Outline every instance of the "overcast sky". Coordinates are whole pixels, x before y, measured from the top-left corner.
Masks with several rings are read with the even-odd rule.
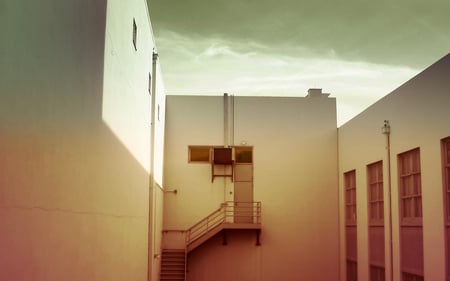
[[[383,96],[390,92],[450,51],[450,0],[233,0],[148,0],[151,18],[165,83],[167,94],[200,94],[221,95],[226,92],[235,95],[306,96],[308,88],[319,88],[337,98],[338,124],[343,123]]]

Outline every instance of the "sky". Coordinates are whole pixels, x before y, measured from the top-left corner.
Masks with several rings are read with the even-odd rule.
[[[306,96],[308,88],[321,88],[337,100],[337,121],[340,126],[373,103],[396,88],[445,55],[450,52],[450,0],[230,0],[147,0],[167,94],[220,95],[227,93],[237,96],[247,95],[270,96]]]

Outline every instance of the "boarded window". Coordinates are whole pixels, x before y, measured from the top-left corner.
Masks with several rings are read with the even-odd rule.
[[[228,165],[233,163],[232,156],[232,148],[226,147],[216,147],[213,149],[214,153],[213,158],[214,164],[219,164]]]
[[[211,148],[208,146],[189,146],[188,148],[189,154],[188,156],[189,162],[200,163],[210,163],[210,158],[211,152],[210,154]]]

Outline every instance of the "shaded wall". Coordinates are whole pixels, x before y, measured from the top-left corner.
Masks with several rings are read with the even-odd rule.
[[[423,225],[424,274],[425,280],[445,280],[445,260],[443,190],[442,186],[440,140],[450,135],[449,125],[450,117],[448,106],[450,102],[449,85],[450,69],[450,59],[448,55],[373,105],[356,117],[339,128],[339,161],[341,216],[341,245],[344,250],[344,212],[343,173],[350,170],[356,169],[357,189],[358,273],[359,280],[368,280],[369,276],[368,267],[368,231],[367,184],[366,165],[381,160],[383,161],[385,231],[386,280],[390,280],[390,265],[391,261],[389,243],[389,195],[388,186],[389,182],[387,164],[390,160],[391,166],[392,206],[393,276],[395,280],[400,280],[400,265],[399,198],[397,154],[420,147],[422,193]],[[386,136],[382,134],[381,128],[385,120],[389,120],[391,128],[390,141],[390,158],[387,157],[387,149]],[[341,252],[341,280],[345,280],[345,253]]]

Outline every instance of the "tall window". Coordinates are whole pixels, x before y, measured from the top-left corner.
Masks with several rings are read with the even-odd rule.
[[[445,201],[445,217],[444,215],[445,220],[446,238],[446,276],[447,274],[446,280],[450,281],[450,136],[441,141],[442,160],[443,184],[443,190]]]
[[[344,174],[345,196],[346,221],[346,225],[355,225],[356,223],[356,175],[355,170],[354,170]]]
[[[346,281],[357,281],[357,240],[356,221],[357,217],[356,208],[356,174],[355,170],[354,170],[344,173],[345,206],[346,237]]]
[[[399,178],[398,182],[399,186],[400,230],[401,265],[402,277],[402,281],[419,281],[423,280],[423,240],[422,217],[421,182],[420,149],[417,148],[398,155],[398,168]]]
[[[401,206],[401,219],[403,223],[417,223],[421,224],[422,213],[421,190],[421,180],[420,157],[420,149],[415,149],[399,155],[399,178]]]
[[[370,274],[370,281],[385,281],[385,261],[384,254],[385,256],[384,229],[384,211],[383,176],[383,165],[382,160],[378,162],[374,163],[367,166],[367,179],[368,195],[369,217],[369,252]]]

